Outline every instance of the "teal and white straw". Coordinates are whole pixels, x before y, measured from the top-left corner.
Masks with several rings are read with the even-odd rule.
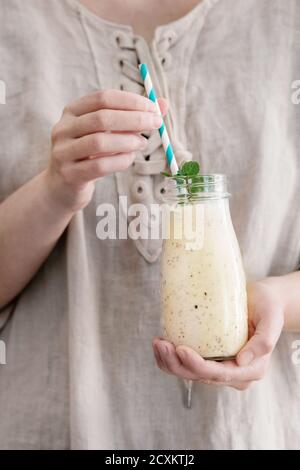
[[[172,175],[176,175],[178,171],[178,166],[174,154],[173,150],[166,127],[164,121],[163,121],[162,125],[159,129],[159,133],[161,137],[163,146],[168,164]],[[148,98],[153,101],[156,107],[158,115],[162,116],[160,108],[157,99],[156,95],[149,72],[147,65],[143,63],[139,65],[140,73],[143,81]]]

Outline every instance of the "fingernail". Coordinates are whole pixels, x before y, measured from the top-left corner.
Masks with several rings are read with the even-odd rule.
[[[168,354],[169,350],[168,352],[168,347],[164,344],[163,343],[159,343],[158,348],[161,354],[166,355],[164,354]]]
[[[243,366],[247,366],[248,365],[253,361],[254,357],[254,355],[252,351],[250,350],[246,350],[248,351],[245,351],[238,356],[238,361],[239,365]]]
[[[163,122],[162,118],[159,114],[153,116],[153,125],[157,128],[161,127]]]

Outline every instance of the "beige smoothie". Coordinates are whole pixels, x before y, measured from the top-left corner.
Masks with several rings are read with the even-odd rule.
[[[176,345],[185,345],[192,348],[205,358],[222,359],[234,357],[247,341],[248,333],[247,308],[245,277],[238,244],[231,220],[228,199],[219,199],[185,205],[177,205],[171,212],[169,238],[164,241],[161,269],[161,285],[162,321],[165,338]],[[181,229],[187,228],[187,224],[192,225],[197,227],[192,236]],[[188,211],[190,217],[185,217]],[[197,215],[197,224],[194,223]]]

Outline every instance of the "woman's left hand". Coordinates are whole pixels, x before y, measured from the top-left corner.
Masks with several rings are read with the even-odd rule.
[[[184,346],[176,346],[161,338],[153,338],[153,348],[157,364],[163,371],[185,379],[201,382],[206,384],[225,385],[244,391],[253,382],[263,378],[268,368],[271,356],[282,330],[284,322],[284,307],[271,278],[248,285],[249,340],[238,354],[236,360],[231,360],[220,362],[205,360],[191,348]]]

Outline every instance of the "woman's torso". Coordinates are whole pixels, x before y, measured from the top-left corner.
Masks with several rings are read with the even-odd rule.
[[[140,37],[136,38],[131,29],[101,20],[73,0],[53,1],[50,7],[40,0],[29,0],[24,7],[19,0],[4,1],[0,47],[2,79],[7,83],[7,105],[0,107],[0,134],[1,146],[0,195],[2,199],[46,166],[50,150],[49,133],[65,105],[79,96],[100,88],[116,88],[143,93],[136,66],[139,61],[149,63],[160,93],[169,97],[172,109],[168,122],[178,157],[184,159],[191,153],[200,163],[203,172],[226,173],[230,180],[232,216],[241,247],[248,279],[289,272],[298,268],[300,247],[297,196],[299,192],[299,158],[297,154],[298,109],[291,101],[291,84],[298,68],[294,21],[300,21],[300,12],[295,1],[282,2],[230,0],[206,0],[183,19],[157,29],[151,47]],[[137,164],[127,172],[98,180],[92,203],[73,219],[68,230],[42,268],[13,306],[9,306],[1,316],[15,308],[0,336],[7,342],[7,366],[0,366],[0,405],[1,411],[0,448],[266,448],[297,447],[299,443],[299,368],[291,362],[293,335],[284,335],[275,351],[271,370],[266,378],[244,393],[201,385],[196,385],[192,413],[183,406],[181,382],[163,374],[155,368],[150,339],[159,332],[159,305],[158,296],[160,241],[100,240],[96,238],[96,207],[104,201],[118,207],[118,196],[126,195],[129,203],[152,203],[161,201],[163,155],[158,136],[152,136],[146,153],[137,155]],[[289,403],[289,414],[281,403]]]

